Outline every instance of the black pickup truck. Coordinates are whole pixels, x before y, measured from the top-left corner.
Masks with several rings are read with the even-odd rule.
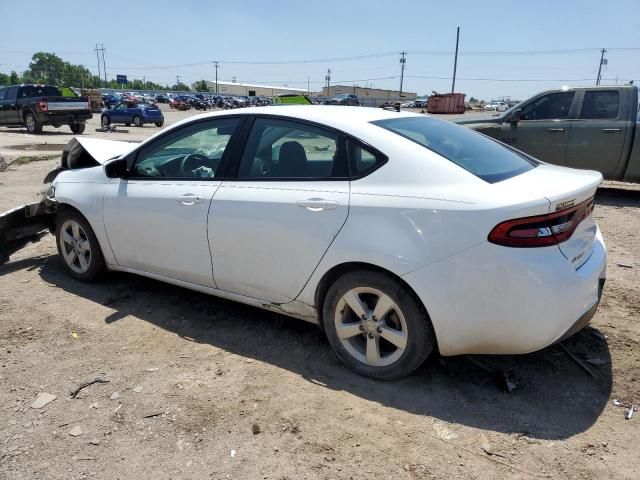
[[[50,125],[57,128],[63,125],[68,125],[74,134],[82,134],[85,129],[85,122],[92,117],[90,104],[88,99],[83,97],[64,97],[58,87],[47,85],[25,84],[0,88],[0,125],[12,127],[26,127],[29,133],[37,134],[42,132],[43,125]]]

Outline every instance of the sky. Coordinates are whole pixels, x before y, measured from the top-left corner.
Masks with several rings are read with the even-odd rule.
[[[199,1],[193,0],[114,2],[51,0],[31,0],[27,19],[19,21],[22,10],[16,0],[0,0],[0,72],[25,71],[34,51],[54,52],[68,62],[82,64],[97,73],[96,43],[104,44],[108,78],[119,74],[174,85],[177,76],[186,83],[215,78],[214,61],[219,61],[218,79],[306,88],[308,79],[312,91],[322,88],[327,70],[331,69],[331,83],[398,89],[400,84],[400,51],[407,51],[403,91],[425,94],[450,91],[457,26],[461,26],[456,91],[485,100],[502,98],[523,99],[548,88],[595,84],[602,47],[607,49],[603,83],[623,83],[633,79],[640,84],[640,0],[542,0],[484,1],[325,0],[321,1],[255,0]],[[24,28],[35,22],[38,28]]]

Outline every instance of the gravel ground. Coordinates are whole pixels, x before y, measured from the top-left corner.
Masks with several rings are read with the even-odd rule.
[[[433,358],[413,376],[400,382],[382,383],[355,376],[337,361],[324,338],[313,325],[128,274],[112,274],[100,284],[86,285],[65,276],[51,236],[25,248],[0,269],[0,446],[0,479],[184,479],[423,479],[610,478],[639,479],[640,413],[626,421],[625,408],[612,402],[640,403],[640,187],[609,185],[599,192],[595,212],[609,249],[608,279],[602,302],[591,326],[565,343],[566,349],[588,366],[591,376],[558,345],[524,356]],[[10,166],[0,173],[0,212],[31,200],[57,159]],[[0,130],[0,145],[65,143],[71,135],[51,133],[35,139],[19,131]],[[504,389],[504,376],[487,370],[505,372],[516,387],[510,394]],[[158,129],[146,126],[130,140],[140,140]],[[43,392],[57,397],[40,408],[33,401],[48,401]],[[168,112],[167,125],[184,115]],[[106,382],[90,384],[71,397],[77,388],[96,379]]]

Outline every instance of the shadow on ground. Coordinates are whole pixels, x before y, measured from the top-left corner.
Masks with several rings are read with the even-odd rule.
[[[640,208],[640,190],[634,189],[607,187],[601,187],[598,188],[595,198],[595,204],[618,207],[635,207]]]
[[[105,328],[129,315],[177,334],[186,342],[208,344],[232,353],[271,364],[298,374],[304,379],[334,390],[343,391],[386,406],[469,426],[506,433],[522,433],[534,438],[563,439],[584,431],[596,421],[607,403],[612,387],[611,359],[607,343],[589,327],[566,342],[565,346],[580,359],[595,359],[598,366],[588,365],[595,374],[594,379],[557,345],[533,354],[517,356],[481,356],[442,359],[434,356],[410,378],[398,382],[384,383],[357,376],[341,364],[316,326],[268,312],[133,275],[112,273],[100,284],[82,284],[66,275],[57,257],[51,256],[12,262],[0,268],[0,276],[16,270],[39,268],[42,279],[68,292],[110,307],[114,311],[105,318]],[[510,394],[498,386],[495,377],[485,371],[486,367],[508,373],[518,387]]]

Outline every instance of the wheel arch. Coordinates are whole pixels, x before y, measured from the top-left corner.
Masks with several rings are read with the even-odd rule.
[[[323,305],[328,291],[331,285],[340,277],[348,273],[356,271],[371,271],[383,274],[395,280],[413,296],[431,325],[435,341],[435,350],[439,352],[437,332],[430,317],[428,310],[420,298],[415,291],[403,278],[387,269],[371,263],[363,262],[345,262],[334,266],[325,272],[316,286],[314,301],[318,319],[318,324],[323,330]]]
[[[57,231],[58,223],[58,218],[63,212],[71,211],[79,215],[88,223],[97,239],[102,254],[104,258],[107,258],[105,254],[110,252],[102,243],[99,233],[99,231],[96,227],[91,221],[88,216],[83,213],[80,209],[73,205],[69,203],[58,203],[56,209],[56,215],[54,221],[54,231],[58,232]]]

